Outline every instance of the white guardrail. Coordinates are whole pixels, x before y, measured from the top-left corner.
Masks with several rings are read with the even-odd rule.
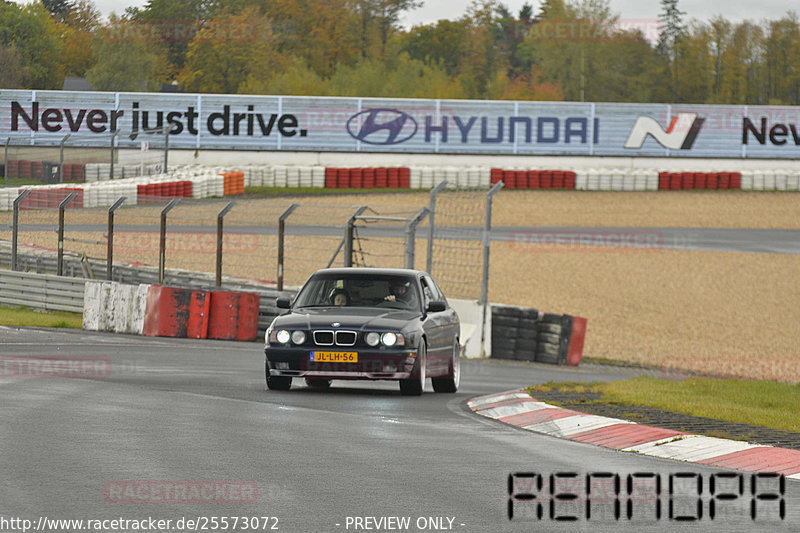
[[[60,276],[0,270],[0,305],[22,306],[49,311],[55,310],[68,311],[82,313],[84,305],[84,291],[85,279],[64,277]]]

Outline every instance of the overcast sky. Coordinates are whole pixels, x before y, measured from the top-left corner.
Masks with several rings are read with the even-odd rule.
[[[720,13],[730,20],[737,21],[748,19],[755,21],[781,18],[791,7],[798,11],[797,3],[786,0],[679,0],[678,7],[687,14],[687,18],[695,18],[705,21]],[[425,0],[423,7],[408,13],[404,20],[406,26],[431,23],[443,18],[459,18],[465,11],[471,0]],[[660,0],[610,0],[611,9],[623,19],[632,19],[633,24],[646,24],[647,20],[657,19],[660,9]],[[147,0],[94,0],[98,8],[105,17],[112,12],[122,14],[127,6],[140,6],[145,4]],[[501,0],[515,15],[526,0]],[[529,0],[534,8],[534,12],[538,12],[539,0]],[[25,0],[15,0],[23,4]]]

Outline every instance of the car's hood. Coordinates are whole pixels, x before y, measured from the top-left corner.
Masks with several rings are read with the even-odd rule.
[[[385,308],[349,307],[321,307],[319,308],[305,308],[294,310],[277,318],[273,324],[275,328],[313,329],[330,328],[334,327],[343,329],[362,330],[402,330],[408,323],[420,318],[419,312]],[[337,322],[339,326],[332,326]]]

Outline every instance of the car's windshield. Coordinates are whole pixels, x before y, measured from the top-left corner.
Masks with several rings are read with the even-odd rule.
[[[312,277],[301,290],[295,302],[295,307],[348,306],[359,306],[419,310],[418,288],[412,277],[407,277],[391,275],[363,275],[349,274],[345,275],[319,274]]]

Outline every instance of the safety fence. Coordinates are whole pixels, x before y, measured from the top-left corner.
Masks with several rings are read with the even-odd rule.
[[[83,308],[85,280],[60,276],[0,270],[0,304],[10,306],[20,306],[49,311],[61,311],[82,312]]]

